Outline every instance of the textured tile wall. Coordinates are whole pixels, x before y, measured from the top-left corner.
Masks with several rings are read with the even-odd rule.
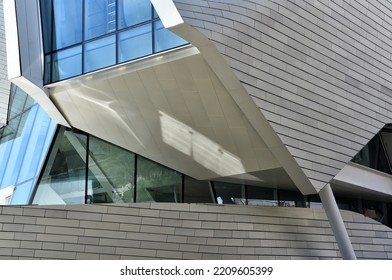
[[[27,258],[38,259],[332,259],[341,258],[329,224],[322,209],[239,206],[200,205],[186,204],[159,204],[55,206],[0,206],[0,259],[23,259]],[[345,211],[341,212],[358,258],[373,259],[385,259],[392,257],[392,230],[360,214]]]
[[[198,29],[210,39],[225,58],[252,98],[273,127],[315,187],[319,189],[332,179],[355,154],[387,123],[391,122],[392,112],[392,33],[392,4],[387,1],[361,1],[267,0],[173,0],[186,23]]]

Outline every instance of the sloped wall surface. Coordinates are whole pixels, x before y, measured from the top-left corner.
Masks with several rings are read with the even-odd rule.
[[[159,259],[340,259],[340,253],[323,209],[209,205],[187,204],[152,204],[57,206],[0,206],[0,259]],[[342,214],[358,259],[392,259],[392,230],[360,214],[344,211]]]
[[[211,40],[225,58],[236,75],[315,187],[320,189],[335,176],[354,155],[387,123],[391,122],[392,110],[392,35],[392,4],[387,1],[361,1],[267,0],[173,0],[186,23],[200,31]]]

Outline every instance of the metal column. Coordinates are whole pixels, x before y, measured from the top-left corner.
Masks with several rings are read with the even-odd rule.
[[[341,254],[342,258],[348,260],[355,260],[356,256],[354,251],[346,229],[341,215],[333,193],[330,184],[328,184],[320,190],[319,195],[323,204],[325,211],[333,232]]]

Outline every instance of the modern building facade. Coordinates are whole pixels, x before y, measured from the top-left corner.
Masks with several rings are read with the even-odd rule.
[[[0,121],[5,126],[0,129],[0,204],[12,204],[0,207],[0,258],[128,259],[135,258],[222,259],[357,258],[392,259],[392,182],[391,91],[392,5],[383,1],[326,1],[186,0],[3,0],[5,36],[1,37],[4,73],[0,71]]]

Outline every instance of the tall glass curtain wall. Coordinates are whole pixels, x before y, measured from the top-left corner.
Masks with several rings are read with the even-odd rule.
[[[7,126],[0,129],[0,190],[11,186],[15,187],[10,204],[28,204],[33,188],[38,178],[40,170],[48,150],[56,129],[56,125],[42,108],[30,98],[27,94],[17,87],[12,85],[10,99],[10,109],[8,122]]]
[[[45,84],[50,83],[87,73],[92,71],[157,53],[183,45],[188,43],[170,31],[164,28],[153,7],[150,0],[40,0],[41,8],[44,44],[45,58]]]

